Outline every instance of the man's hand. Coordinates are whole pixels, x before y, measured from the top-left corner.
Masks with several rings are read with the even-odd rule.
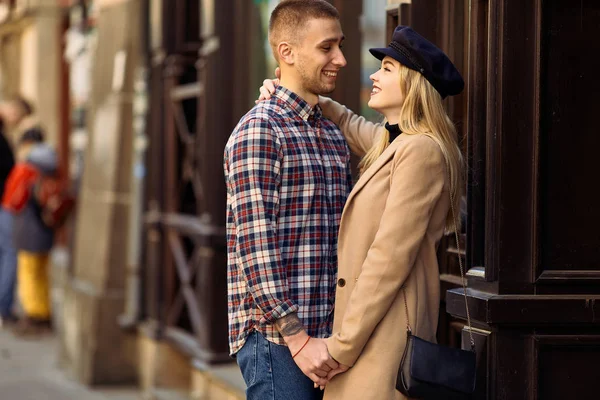
[[[271,96],[275,91],[276,86],[278,86],[280,81],[280,75],[281,75],[279,66],[275,69],[276,79],[264,79],[263,84],[259,89],[260,94],[258,99],[254,102],[257,104],[262,101],[270,99]]]
[[[310,338],[305,331],[303,326],[297,315],[294,313],[280,319],[276,323],[277,328],[284,338],[292,355],[294,356],[294,360],[303,373],[318,385],[324,386],[327,382],[326,377],[331,370],[338,368],[338,363],[331,358],[327,350],[326,344],[323,339]]]
[[[309,342],[306,345],[296,356],[294,360],[300,369],[319,386],[324,386],[328,381],[327,377],[330,372],[339,368],[338,363],[329,356],[324,339],[310,338]]]
[[[338,362],[338,367],[333,369],[328,372],[326,380],[328,382],[335,376],[341,373],[348,371],[350,367],[342,364]],[[315,382],[315,388],[319,387],[322,391],[326,387],[323,385],[317,385]]]

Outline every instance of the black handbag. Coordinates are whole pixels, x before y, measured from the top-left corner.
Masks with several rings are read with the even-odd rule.
[[[407,321],[407,341],[397,376],[396,389],[405,395],[411,398],[426,400],[469,399],[475,390],[476,376],[476,356],[469,311],[468,311],[466,282],[461,258],[459,254],[459,262],[463,286],[471,348],[470,350],[465,350],[447,347],[426,341],[412,334],[409,319],[405,288],[402,287]],[[450,189],[451,204],[457,248],[460,255],[460,250],[452,192]]]

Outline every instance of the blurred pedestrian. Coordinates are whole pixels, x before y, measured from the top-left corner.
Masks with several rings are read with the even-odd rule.
[[[27,201],[23,209],[15,215],[14,228],[14,243],[18,253],[18,264],[17,291],[24,315],[19,322],[16,332],[22,334],[36,332],[41,328],[49,328],[51,311],[50,306],[49,277],[49,257],[54,241],[54,229],[45,222],[43,216],[43,206],[40,200],[40,187],[43,183],[45,178],[52,178],[57,174],[58,164],[56,152],[49,146],[45,144],[35,144],[26,156],[25,166],[35,170],[35,178],[22,182],[29,194]]]
[[[0,326],[7,322],[13,322],[15,318],[12,312],[16,271],[16,253],[12,242],[13,216],[5,207],[4,202],[5,185],[9,175],[15,164],[15,157],[9,135],[22,120],[33,112],[32,106],[25,100],[21,98],[16,98],[0,103]]]

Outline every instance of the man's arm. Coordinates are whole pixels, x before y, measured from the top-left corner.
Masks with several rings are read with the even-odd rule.
[[[277,328],[284,338],[288,337],[292,337],[304,331],[304,327],[297,315],[298,314],[289,314],[288,316],[281,318],[276,321],[276,326]]]
[[[260,325],[272,325],[276,320],[298,310],[298,306],[289,299],[289,291],[287,279],[287,272],[283,265],[277,237],[277,217],[279,210],[280,172],[282,156],[279,142],[268,121],[261,119],[251,119],[240,126],[234,134],[234,140],[228,144],[225,157],[227,188],[232,216],[235,224],[239,273],[245,281],[254,301],[263,313]]]

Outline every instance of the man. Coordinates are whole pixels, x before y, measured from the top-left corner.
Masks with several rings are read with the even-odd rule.
[[[12,244],[13,215],[0,204],[0,326],[7,322],[12,322],[14,318],[12,310],[16,272],[16,252]],[[22,98],[16,98],[0,104],[0,199],[3,198],[6,181],[15,163],[15,157],[8,137],[9,131],[13,130],[24,118],[33,112],[32,106]]]
[[[275,57],[281,67],[281,81],[272,98],[257,105],[241,119],[226,145],[224,165],[227,186],[228,292],[230,352],[236,356],[247,385],[247,399],[319,399],[322,393],[312,384],[325,385],[327,373],[339,366],[329,355],[323,339],[331,334],[337,270],[337,236],[342,209],[351,187],[350,160],[349,150],[342,134],[332,122],[322,117],[318,102],[318,95],[331,93],[335,88],[337,73],[347,63],[341,51],[343,36],[337,10],[324,0],[284,0],[272,12],[269,27],[269,40]]]

